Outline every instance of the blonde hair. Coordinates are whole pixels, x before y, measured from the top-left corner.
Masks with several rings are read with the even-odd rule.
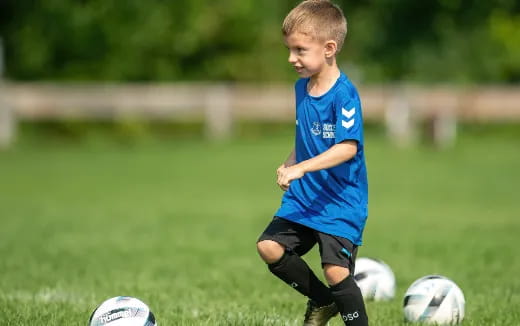
[[[302,2],[297,6],[291,10],[284,20],[282,27],[282,32],[285,37],[295,32],[306,34],[321,41],[334,40],[337,44],[337,51],[341,51],[347,32],[347,21],[341,9],[336,5],[327,0],[307,0]]]

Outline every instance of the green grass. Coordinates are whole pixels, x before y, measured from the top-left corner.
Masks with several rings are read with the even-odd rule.
[[[85,325],[92,310],[105,299],[119,295],[135,296],[149,304],[161,325],[301,325],[305,300],[270,274],[256,254],[255,241],[268,222],[279,203],[281,192],[275,185],[275,169],[288,153],[292,136],[280,135],[245,139],[224,144],[210,144],[195,140],[174,140],[165,144],[142,144],[137,146],[56,144],[25,145],[0,154],[0,325]],[[397,292],[394,301],[367,304],[372,325],[403,325],[402,298],[411,281],[428,274],[442,274],[454,280],[463,290],[467,299],[465,325],[520,325],[520,261],[517,248],[520,244],[520,148],[516,137],[497,137],[471,134],[462,135],[455,149],[436,151],[429,148],[401,150],[395,148],[376,135],[366,138],[370,189],[370,217],[365,233],[365,243],[358,255],[382,258],[393,268],[397,278]],[[307,258],[317,271],[320,263],[314,250]],[[342,325],[337,317],[330,325]]]

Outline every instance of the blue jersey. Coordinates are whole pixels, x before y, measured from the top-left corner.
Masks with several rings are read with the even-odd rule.
[[[345,238],[358,245],[362,243],[362,233],[366,222],[368,197],[367,176],[364,153],[363,128],[361,106],[359,96],[355,88],[342,72],[340,77],[329,91],[322,96],[314,97],[308,94],[307,87],[310,78],[304,78],[297,81],[295,86],[296,100],[296,128],[295,147],[296,161],[300,162],[311,158],[320,154],[336,144],[346,140],[355,140],[357,144],[357,154],[350,160],[331,168],[305,174],[302,178],[292,181],[282,200],[281,206],[275,215],[306,226],[321,232]]]

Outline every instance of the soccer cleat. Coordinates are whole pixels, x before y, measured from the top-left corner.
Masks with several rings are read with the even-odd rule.
[[[323,326],[327,325],[328,321],[338,313],[338,309],[335,303],[326,306],[318,307],[314,301],[309,300],[307,304],[307,308],[306,312],[303,326]]]

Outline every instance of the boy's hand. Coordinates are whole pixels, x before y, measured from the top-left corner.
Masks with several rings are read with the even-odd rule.
[[[301,169],[298,165],[294,165],[286,168],[284,164],[277,169],[277,183],[282,190],[285,191],[289,188],[290,182],[299,178],[303,177],[304,173],[303,169]]]

